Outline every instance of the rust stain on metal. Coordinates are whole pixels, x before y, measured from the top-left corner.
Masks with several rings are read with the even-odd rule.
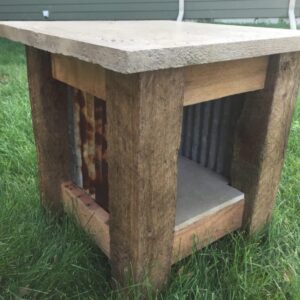
[[[96,178],[95,184],[96,190],[96,202],[100,205],[106,210],[108,211],[108,175],[107,152],[106,127],[106,105],[105,101],[101,100],[102,99],[95,98],[95,156]]]
[[[106,126],[106,102],[91,95],[75,89],[74,104],[74,124],[76,162],[80,178],[82,183],[81,187],[93,197],[98,204],[108,211],[108,166],[106,157],[107,153]]]
[[[84,112],[86,128],[85,127],[86,135],[86,140],[83,146],[83,158],[87,167],[88,171],[89,191],[92,196],[96,195],[95,194],[95,188],[94,184],[96,176],[95,165],[95,129],[94,106],[94,98],[92,95],[85,93],[84,95],[85,103],[85,107]]]
[[[74,89],[73,108],[74,119],[73,117],[74,122],[73,127],[74,125],[74,133],[75,153],[76,159],[75,164],[78,181],[77,183],[79,187],[83,188],[82,167],[82,162],[81,145],[80,124],[81,99],[82,97],[80,90]]]

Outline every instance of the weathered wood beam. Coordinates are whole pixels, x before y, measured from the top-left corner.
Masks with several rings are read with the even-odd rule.
[[[261,57],[199,65],[191,66],[183,68],[185,81],[184,90],[184,105],[189,105],[220,98],[231,95],[252,91],[259,90],[264,88],[268,60],[268,56]],[[52,69],[53,77],[74,87],[105,100],[106,99],[105,84],[106,79],[105,68],[70,57],[56,54],[52,54]]]
[[[184,226],[176,226],[174,230],[174,235],[172,263],[174,263],[193,253],[193,249],[200,249],[229,233],[233,232],[241,227],[244,207],[244,200],[242,199],[234,202],[230,201],[230,204],[217,206],[209,212],[205,213],[196,221]],[[66,182],[61,185],[62,191],[62,195],[65,211],[74,216],[79,224],[94,240],[100,249],[105,253],[108,258],[111,256],[110,251],[109,214],[102,208],[82,189],[70,182]]]
[[[290,126],[297,96],[300,76],[300,55],[297,53],[276,55],[271,57],[267,74],[266,86],[263,90],[247,94],[245,104],[236,131],[234,150],[231,175],[231,185],[245,193],[246,205],[244,219],[244,225],[248,227],[251,232],[258,230],[267,222],[271,215],[280,179],[281,172],[284,161],[284,155],[288,139]]]
[[[53,79],[51,72],[51,57],[49,53],[30,47],[26,47],[28,78],[30,95],[32,118],[37,154],[40,192],[42,204],[46,207],[56,211],[62,211],[60,186],[63,181],[70,180],[70,157],[68,141],[68,129],[67,86],[60,82]]]
[[[180,142],[183,102],[183,92],[184,84],[182,70],[164,70],[130,75],[107,72],[107,119],[108,127],[107,140],[109,147],[108,161],[110,225],[112,275],[121,283],[125,283],[130,275],[137,282],[142,282],[146,275],[155,289],[162,286],[165,282],[171,267],[171,258],[175,221],[177,166],[177,155]]]
[[[232,95],[263,89],[264,87],[268,62],[268,57],[265,56],[261,57],[253,58],[200,65],[185,67],[185,84],[184,105],[189,105],[216,99]]]
[[[90,63],[85,62],[72,57],[56,54],[51,54],[52,62],[52,74],[54,78],[65,83],[82,91],[88,93],[101,99],[105,99],[105,69],[98,65]]]
[[[244,210],[244,200],[240,200],[220,209],[217,207],[209,213],[204,215],[197,221],[183,228],[175,229],[175,234],[174,238],[172,263],[175,263],[180,260],[189,255],[196,249],[200,249],[217,240],[229,233],[241,228]]]
[[[79,188],[71,182],[66,182],[61,185],[62,193],[62,198],[64,205],[65,211],[74,216],[83,229],[93,238],[100,249],[105,253],[107,257],[110,257],[110,251],[109,220],[109,214],[96,203],[84,190]]]

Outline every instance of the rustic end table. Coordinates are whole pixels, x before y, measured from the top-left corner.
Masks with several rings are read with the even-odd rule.
[[[200,248],[239,228],[246,228],[251,232],[258,230],[267,222],[271,214],[278,185],[300,78],[300,35],[297,31],[168,21],[153,21],[73,22],[0,22],[0,36],[26,44],[26,50],[33,125],[37,151],[41,200],[45,207],[57,212],[65,210],[74,215],[111,261],[113,277],[121,283],[131,274],[137,283],[147,276],[155,287],[160,288],[165,281],[173,263],[189,255],[195,247]],[[218,106],[226,117],[222,119],[216,111]],[[234,125],[224,133],[229,123]],[[232,109],[226,110],[226,102]]]

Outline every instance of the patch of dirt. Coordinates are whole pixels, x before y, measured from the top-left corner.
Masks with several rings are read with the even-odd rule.
[[[6,74],[2,75],[0,73],[0,84],[3,85],[8,84],[9,80],[9,79],[8,75],[4,75]]]

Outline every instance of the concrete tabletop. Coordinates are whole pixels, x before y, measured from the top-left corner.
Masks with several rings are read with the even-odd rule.
[[[175,68],[184,66],[253,57],[287,52],[300,51],[300,32],[290,30],[211,24],[187,22],[163,21],[45,21],[19,22],[0,22],[0,36],[51,52],[75,57],[79,59],[101,65],[105,68],[122,73],[132,73],[169,68]]]

